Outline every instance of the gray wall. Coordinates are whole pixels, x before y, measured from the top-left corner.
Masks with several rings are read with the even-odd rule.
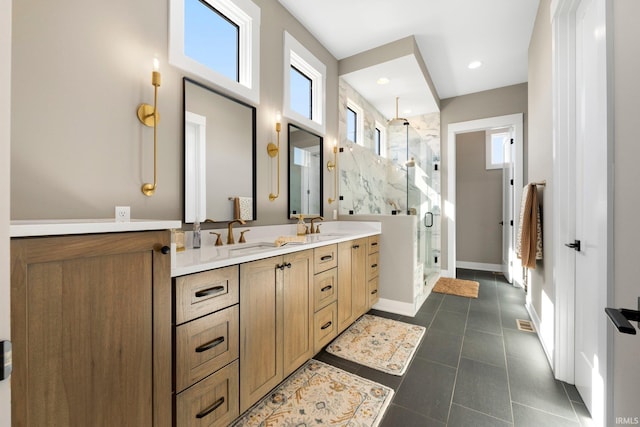
[[[0,0],[0,340],[10,340],[10,312],[9,233],[10,156],[10,79],[11,57],[11,0]],[[6,380],[0,383],[0,426],[7,427],[11,426],[10,381]]]
[[[485,154],[485,145],[486,135],[484,131],[458,134],[456,140],[456,261],[492,264],[502,264],[502,228],[499,223],[502,219],[502,169],[486,169]]]
[[[133,1],[121,0],[99,3],[74,0],[54,4],[33,0],[22,0],[14,4],[13,23],[12,136],[11,219],[74,218],[113,218],[114,205],[130,205],[132,218],[183,219],[182,72],[167,63],[168,29],[168,4],[145,0]],[[276,202],[269,202],[271,161],[266,152],[266,144],[274,138],[274,112],[283,110],[283,30],[289,32],[327,66],[326,99],[327,141],[337,138],[338,94],[337,60],[275,0],[253,0],[261,9],[261,101],[257,108],[257,224],[283,223],[287,217],[286,165],[287,151],[282,152],[281,181],[284,187]],[[158,187],[156,194],[149,198],[141,193],[140,186],[153,178],[152,130],[141,125],[136,117],[136,108],[142,102],[152,102],[151,63],[154,54],[159,56],[163,82],[159,92],[159,110],[162,118],[159,126]],[[325,171],[324,186],[331,185],[331,178]],[[286,119],[281,128],[286,130]]]
[[[550,0],[541,0],[529,48],[529,140],[526,161],[528,165],[529,180],[541,181],[546,180],[548,184],[544,187],[538,187],[538,198],[541,203],[544,216],[542,223],[543,231],[543,252],[545,260],[536,263],[536,269],[531,271],[531,281],[529,291],[532,303],[542,322],[548,324],[554,324],[554,312],[543,306],[543,297],[553,301],[555,297],[553,274],[554,214],[553,197],[554,181],[553,177],[552,110],[552,37],[550,17]]]
[[[447,167],[448,157],[447,149],[448,139],[448,124],[518,113],[524,113],[524,153],[527,149],[527,131],[528,127],[527,102],[527,82],[515,85],[441,100],[441,115],[442,183],[442,201],[448,200],[448,181],[447,177],[448,171]],[[446,221],[442,221],[442,249],[443,261],[442,268],[446,270],[448,266],[447,251],[448,227]],[[525,165],[524,177],[526,182],[528,178]]]

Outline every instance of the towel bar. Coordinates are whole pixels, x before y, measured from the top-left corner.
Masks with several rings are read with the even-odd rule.
[[[639,328],[640,326],[640,311],[636,310],[632,310],[623,308],[618,309],[612,308],[605,308],[606,313],[612,322],[621,333],[631,334],[635,335],[636,331],[630,321],[634,321],[639,322]],[[640,296],[638,299],[639,308],[640,306]]]

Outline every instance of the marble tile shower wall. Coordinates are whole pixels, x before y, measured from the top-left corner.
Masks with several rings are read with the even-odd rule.
[[[387,123],[386,119],[351,87],[341,79],[340,83],[339,128],[340,146],[344,149],[339,155],[339,191],[342,198],[339,202],[339,214],[391,214],[392,210],[407,211],[407,169],[404,163],[413,156],[417,165],[409,171],[409,207],[417,207],[429,201],[429,211],[436,205],[439,212],[440,194],[440,173],[435,171],[435,164],[440,164],[440,113],[434,113],[408,118],[410,125],[408,130],[409,142],[409,153],[407,157],[407,128],[402,125],[387,126],[387,158],[378,156],[373,152],[375,123]],[[362,145],[352,143],[346,139],[346,112],[347,98],[356,103],[364,110],[364,139]]]

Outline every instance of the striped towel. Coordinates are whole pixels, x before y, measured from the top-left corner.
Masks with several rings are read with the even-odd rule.
[[[535,269],[536,265],[536,260],[541,260],[543,256],[541,217],[537,197],[537,186],[534,184],[530,184],[523,188],[522,200],[519,223],[519,228],[520,232],[517,235],[517,243],[516,251],[517,257],[521,259],[523,267]]]

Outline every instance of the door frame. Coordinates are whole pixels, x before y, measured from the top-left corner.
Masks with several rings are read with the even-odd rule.
[[[456,134],[499,128],[513,127],[514,131],[515,156],[514,163],[514,185],[515,189],[514,196],[514,229],[520,210],[520,203],[523,185],[523,160],[524,134],[523,113],[514,114],[447,124],[447,168],[448,194],[444,204],[443,212],[446,217],[447,223],[447,270],[442,272],[444,277],[455,277],[456,273]],[[521,269],[514,266],[513,283],[523,288],[523,280]]]
[[[575,188],[575,159],[573,155],[576,141],[576,116],[577,112],[575,76],[576,70],[576,28],[575,15],[582,0],[552,0],[550,17],[552,22],[552,46],[553,147],[554,205],[556,209],[554,225],[553,260],[555,327],[554,351],[552,364],[555,377],[571,384],[575,383],[575,260],[573,252],[565,250],[564,243],[575,239],[575,207],[570,200]],[[606,259],[602,260],[607,279],[601,292],[604,307],[611,305],[613,284],[613,168],[612,164],[613,142],[613,108],[609,88],[612,65],[612,56],[606,53],[606,77],[599,82],[603,86],[596,89],[605,93],[607,117],[607,148],[608,158],[603,162],[602,179],[606,180],[607,196],[606,221],[607,237]],[[598,360],[603,378],[604,400],[601,413],[592,414],[595,424],[605,425],[613,409],[612,386],[612,337],[606,324],[606,316],[602,313],[593,313],[602,316],[602,327],[598,329],[598,353],[604,360]],[[607,0],[593,0],[597,4],[602,35],[601,42],[606,52],[611,52],[612,40],[606,29],[612,28],[611,2]]]

